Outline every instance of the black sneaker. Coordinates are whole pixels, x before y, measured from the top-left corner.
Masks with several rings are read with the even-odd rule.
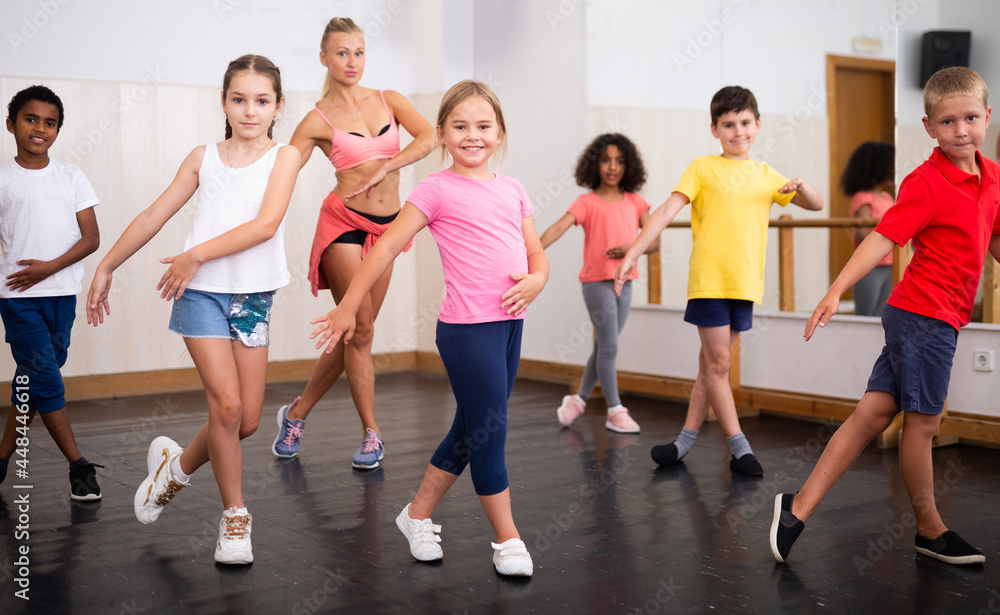
[[[651,457],[658,465],[663,466],[669,465],[678,461],[678,450],[674,441],[668,444],[654,446],[651,450]]]
[[[915,540],[916,550],[920,553],[947,563],[956,565],[981,564],[985,563],[985,555],[962,539],[956,532],[948,530],[935,539],[928,539],[917,534]]]
[[[764,472],[762,467],[752,453],[748,453],[738,458],[732,457],[730,463],[731,471],[748,476],[763,476]]]
[[[96,474],[95,467],[105,467],[98,464],[89,463],[77,468],[71,468],[69,474],[69,478],[71,485],[71,499],[79,501],[84,501],[97,500],[101,499],[101,493],[100,488],[96,480]]]
[[[0,459],[0,483],[3,483],[7,474],[8,464],[9,460]]]
[[[770,545],[773,556],[778,563],[783,563],[787,558],[792,546],[804,528],[804,523],[792,514],[791,509],[795,494],[779,493],[775,499],[774,513],[770,533]]]

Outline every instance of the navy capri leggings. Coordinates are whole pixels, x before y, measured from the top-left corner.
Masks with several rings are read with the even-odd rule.
[[[450,430],[438,447],[430,462],[434,467],[459,476],[467,465],[471,466],[472,481],[477,494],[485,496],[498,494],[509,486],[504,455],[507,426],[507,404],[518,370],[523,319],[472,324],[450,324],[439,321],[437,325],[436,342],[448,375],[457,404],[456,414]]]

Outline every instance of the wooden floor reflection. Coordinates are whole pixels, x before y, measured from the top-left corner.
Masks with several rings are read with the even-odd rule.
[[[649,458],[649,447],[673,439],[683,423],[683,405],[626,396],[625,401],[644,431],[640,436],[614,434],[604,429],[603,402],[594,402],[571,429],[560,429],[554,414],[565,387],[519,380],[512,396],[506,453],[516,522],[535,560],[535,577],[521,581],[499,577],[492,569],[491,531],[467,477],[462,477],[436,511],[433,521],[442,525],[444,560],[436,565],[414,562],[393,520],[413,495],[432,452],[450,425],[454,403],[446,378],[408,372],[378,377],[377,410],[386,445],[384,468],[368,473],[352,470],[349,461],[363,434],[343,379],[309,417],[300,458],[277,461],[271,453],[277,406],[290,400],[302,385],[270,385],[260,430],[243,444],[244,493],[253,518],[254,565],[247,567],[217,567],[212,559],[221,504],[209,467],[201,469],[154,526],[142,526],[133,518],[132,497],[144,474],[146,446],[158,434],[186,443],[207,417],[201,393],[71,404],[70,409],[81,449],[89,460],[107,466],[98,473],[105,497],[98,503],[70,502],[66,465],[39,420],[31,429],[29,539],[17,538],[20,512],[12,473],[0,488],[0,613],[234,613],[441,613],[461,615],[479,613],[971,613],[1000,611],[1000,476],[1000,451],[960,446],[934,451],[939,504],[947,523],[987,553],[986,567],[959,568],[937,563],[914,553],[908,501],[898,472],[896,452],[867,449],[810,522],[785,565],[775,565],[766,544],[774,493],[798,489],[832,431],[831,426],[770,417],[745,420],[744,428],[766,472],[762,480],[731,476],[724,436],[716,425],[706,427],[683,464],[658,470]],[[28,545],[29,602],[16,598],[19,548]]]

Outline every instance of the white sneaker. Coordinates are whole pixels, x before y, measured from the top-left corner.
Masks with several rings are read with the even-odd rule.
[[[148,476],[140,485],[134,497],[134,508],[137,519],[144,524],[151,524],[155,522],[163,511],[163,507],[170,502],[179,490],[191,482],[181,483],[174,479],[170,471],[170,464],[174,458],[182,453],[183,449],[173,440],[164,436],[154,438],[147,452],[147,462]]]
[[[517,538],[512,538],[500,544],[491,543],[494,550],[493,561],[498,573],[509,576],[520,576],[531,577],[533,572],[533,562],[524,542]]]
[[[412,519],[409,515],[409,504],[407,504],[396,519],[397,526],[408,540],[412,556],[419,561],[433,561],[442,559],[443,552],[440,546],[441,537],[437,534],[441,533],[441,526],[433,524],[430,518],[420,520]]]
[[[233,507],[224,511],[219,523],[219,536],[214,557],[216,562],[226,564],[248,564],[253,562],[251,538],[252,517],[247,511],[240,515],[237,508]]]

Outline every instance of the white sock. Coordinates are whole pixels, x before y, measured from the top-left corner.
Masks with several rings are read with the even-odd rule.
[[[618,411],[623,410],[625,409],[623,405],[619,403],[619,404],[616,405],[611,407],[608,407],[607,411],[608,415],[610,415]]]
[[[170,466],[170,471],[174,478],[177,482],[187,484],[190,479],[190,475],[184,473],[179,462],[180,455],[176,455],[172,460]]]
[[[223,511],[224,516],[230,517],[231,516],[245,515],[249,514],[247,507],[232,507]]]

